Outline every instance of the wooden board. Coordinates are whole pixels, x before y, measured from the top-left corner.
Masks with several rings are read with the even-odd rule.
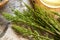
[[[37,4],[39,6],[43,6],[50,10],[51,10],[55,11],[60,12],[60,8],[50,8],[46,6],[42,3],[41,2],[40,0],[30,0],[36,3],[34,4]]]

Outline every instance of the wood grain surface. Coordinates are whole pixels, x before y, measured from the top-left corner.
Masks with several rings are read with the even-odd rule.
[[[4,1],[0,2],[0,8],[4,7],[4,4],[5,6],[8,1],[9,0],[2,0]]]
[[[30,0],[39,6],[42,6],[47,8],[47,9],[55,11],[60,12],[60,8],[50,8],[46,6],[42,3],[41,2],[40,0]]]

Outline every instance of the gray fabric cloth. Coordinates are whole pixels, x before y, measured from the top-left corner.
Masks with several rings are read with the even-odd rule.
[[[28,0],[8,0],[10,1],[6,4],[8,5],[4,5],[6,6],[4,7],[1,9],[0,8],[0,13],[5,12],[12,14],[13,14],[12,9],[16,9],[22,11],[27,9],[23,3],[23,1],[27,4],[29,4]],[[1,40],[29,40],[27,39],[26,39],[20,36],[16,35],[16,33],[12,30],[11,26],[10,26],[3,37],[1,38],[0,39]]]
[[[9,0],[8,4],[0,10],[0,11],[4,12],[3,11],[5,12],[12,13],[12,9],[17,9],[21,11],[25,10],[26,8],[24,4],[22,3],[24,2],[29,5],[29,1],[27,0]]]

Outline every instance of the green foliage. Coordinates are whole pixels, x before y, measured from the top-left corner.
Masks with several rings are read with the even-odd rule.
[[[20,26],[13,25],[13,29],[17,31],[19,33],[23,34],[23,35],[28,37],[28,36],[32,35],[34,40],[51,40],[55,39],[53,40],[57,39],[55,40],[60,40],[60,27],[59,22],[55,19],[54,19],[53,15],[55,15],[60,16],[58,13],[51,11],[48,10],[44,8],[40,7],[39,8],[36,4],[35,7],[34,5],[35,9],[31,8],[27,5],[25,3],[25,6],[29,9],[25,11],[24,10],[21,14],[21,12],[17,10],[14,11],[15,16],[5,13],[3,13],[3,16],[8,20],[14,23],[15,24],[22,22],[24,24],[26,24],[30,26],[31,29],[31,27],[34,28],[30,30],[23,27],[18,27]],[[50,39],[47,35],[47,37],[45,37],[41,34],[40,34],[42,30],[49,34],[50,36],[51,34],[53,39]],[[39,30],[39,31],[38,32],[38,30]],[[44,32],[43,31],[43,33],[44,33]]]
[[[48,39],[50,38],[46,37],[39,35],[39,34],[35,29],[33,33],[31,30],[30,30],[23,27],[18,26],[16,25],[12,25],[12,28],[17,32],[23,35],[24,36],[30,37],[34,40],[54,40],[52,39]]]

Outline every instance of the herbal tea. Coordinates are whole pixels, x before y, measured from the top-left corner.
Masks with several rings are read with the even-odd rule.
[[[53,8],[60,8],[60,0],[40,0],[45,6]]]

